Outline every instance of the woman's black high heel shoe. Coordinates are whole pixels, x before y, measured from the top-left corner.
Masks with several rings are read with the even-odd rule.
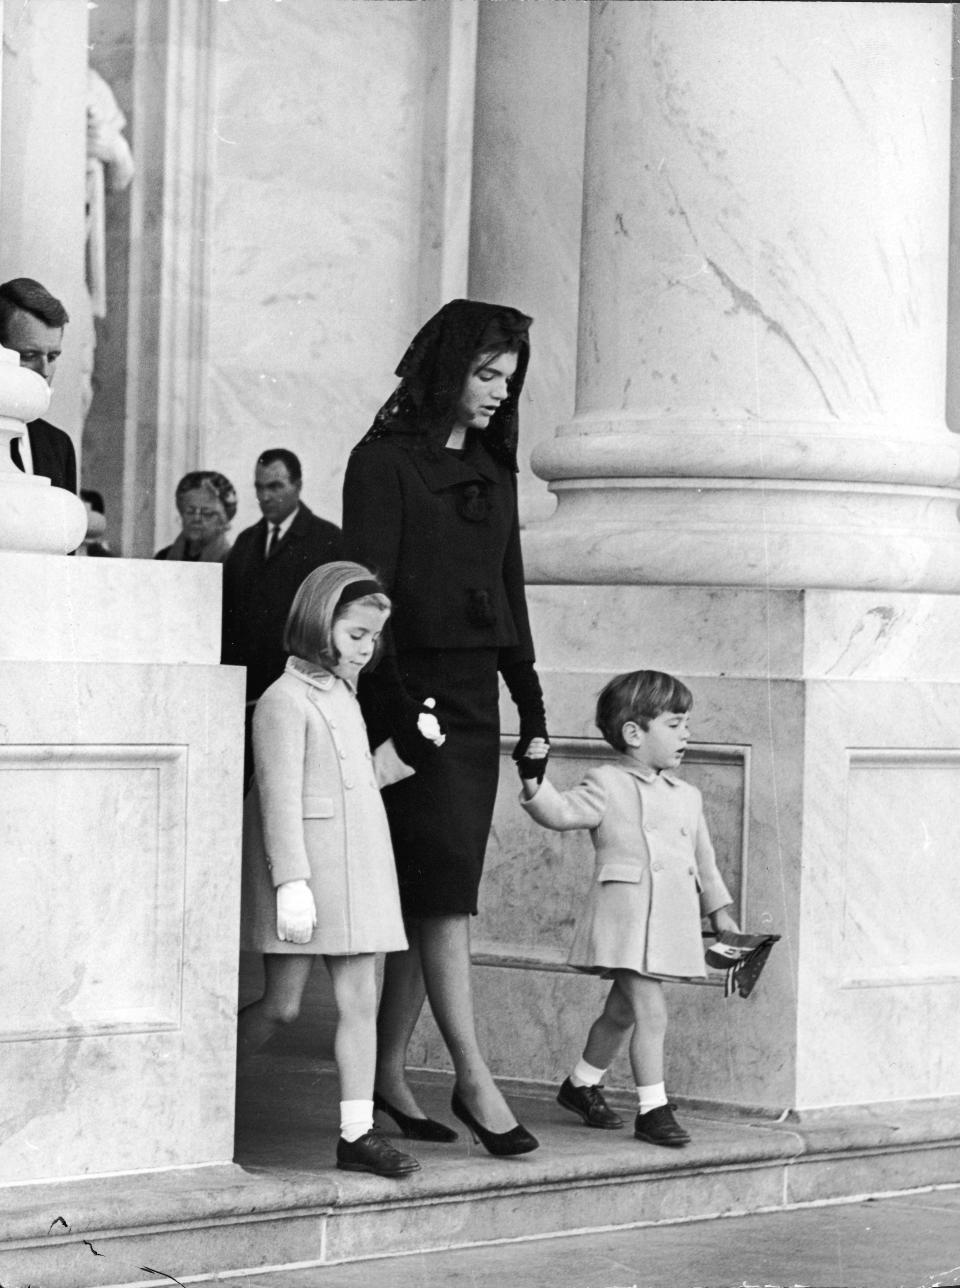
[[[374,1110],[386,1114],[392,1118],[404,1137],[415,1140],[448,1143],[458,1139],[458,1133],[451,1128],[430,1118],[412,1117],[395,1108],[375,1091],[373,1097]]]
[[[493,1132],[479,1123],[464,1103],[455,1087],[451,1100],[451,1111],[457,1117],[470,1129],[474,1139],[483,1145],[490,1154],[497,1156],[511,1156],[533,1151],[539,1146],[538,1140],[519,1123],[511,1129],[502,1133]]]

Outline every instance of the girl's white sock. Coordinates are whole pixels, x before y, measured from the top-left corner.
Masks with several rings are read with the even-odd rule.
[[[340,1133],[342,1138],[349,1142],[353,1142],[371,1130],[373,1123],[373,1104],[372,1100],[353,1100],[340,1102]]]
[[[653,1109],[667,1104],[668,1100],[665,1091],[665,1082],[641,1086],[637,1085],[636,1089],[638,1098],[640,1112],[645,1113]]]
[[[601,1083],[606,1070],[594,1067],[581,1058],[578,1062],[570,1076],[570,1081],[574,1087],[595,1086]]]

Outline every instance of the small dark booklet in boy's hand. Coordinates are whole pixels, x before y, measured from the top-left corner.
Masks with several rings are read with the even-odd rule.
[[[776,934],[755,935],[725,931],[707,949],[705,955],[707,964],[713,968],[725,971],[724,997],[736,991],[743,998],[747,998],[755,986],[773,946],[781,937]]]

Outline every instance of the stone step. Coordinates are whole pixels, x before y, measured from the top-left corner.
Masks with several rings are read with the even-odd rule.
[[[336,1077],[328,1063],[295,1056],[257,1058],[239,1088],[236,1164],[0,1188],[0,1283],[5,1288],[102,1288],[118,1285],[207,1282],[252,1272],[318,1266],[438,1249],[739,1214],[952,1184],[960,1177],[960,1104],[949,1102],[878,1106],[856,1112],[809,1115],[798,1121],[721,1114],[701,1106],[683,1106],[678,1114],[694,1139],[680,1151],[635,1142],[630,1127],[613,1133],[588,1129],[554,1103],[552,1089],[518,1086],[506,1089],[517,1115],[542,1141],[539,1151],[514,1159],[495,1159],[473,1143],[465,1131],[453,1145],[405,1145],[422,1160],[423,1170],[399,1182],[333,1169],[337,1104]],[[449,1123],[449,1079],[434,1077],[421,1083],[425,1110]],[[625,1096],[611,1097],[629,1123],[633,1107]]]

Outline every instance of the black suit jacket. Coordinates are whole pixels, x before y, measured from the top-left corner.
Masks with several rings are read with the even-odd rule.
[[[247,666],[247,701],[255,700],[284,670],[287,655],[283,647],[284,626],[294,596],[305,575],[322,564],[341,558],[341,536],[339,528],[315,515],[302,504],[287,533],[268,561],[264,556],[268,524],[264,519],[239,534],[223,566],[223,614],[222,663]]]
[[[70,437],[59,428],[41,419],[37,419],[27,425],[34,474],[49,478],[53,485],[77,493],[77,472],[75,451]],[[11,455],[15,463],[22,468],[19,446],[15,441],[11,445]]]
[[[397,652],[421,649],[498,648],[501,664],[534,659],[526,602],[514,472],[489,455],[478,436],[473,435],[464,454],[431,453],[406,446],[401,438],[387,436],[355,449],[349,459],[343,485],[344,556],[365,565],[378,575],[394,602],[389,631]]]

